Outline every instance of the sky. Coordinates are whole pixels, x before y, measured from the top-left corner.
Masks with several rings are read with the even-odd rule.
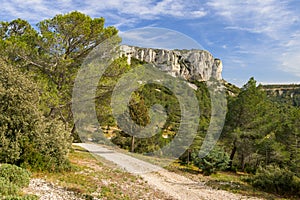
[[[300,83],[300,0],[294,0],[198,0],[84,0],[55,0],[51,1],[41,0],[0,0],[0,21],[10,21],[17,18],[25,19],[33,25],[44,19],[51,18],[58,14],[66,13],[76,10],[84,13],[92,17],[104,17],[108,26],[114,26],[118,28],[121,34],[139,42],[143,39],[158,48],[165,47],[162,41],[172,44],[176,43],[179,48],[200,48],[211,52],[213,56],[222,60],[223,64],[223,79],[240,87],[247,82],[250,77],[254,77],[258,83],[268,84],[283,83]],[[159,28],[157,32],[160,37],[153,37],[147,41],[142,33],[146,28]],[[176,36],[176,41],[174,41],[174,32]]]

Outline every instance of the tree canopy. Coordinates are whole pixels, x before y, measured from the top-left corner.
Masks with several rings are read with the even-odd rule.
[[[50,19],[43,20],[37,24],[36,30],[27,21],[20,19],[14,20],[10,22],[1,22],[0,27],[0,55],[4,58],[6,62],[16,66],[32,76],[41,87],[41,105],[45,116],[58,116],[66,123],[72,122],[72,114],[70,109],[72,89],[75,77],[78,70],[88,53],[107,38],[117,35],[118,31],[113,27],[104,27],[104,18],[92,18],[80,12],[75,11],[64,15],[60,14]]]

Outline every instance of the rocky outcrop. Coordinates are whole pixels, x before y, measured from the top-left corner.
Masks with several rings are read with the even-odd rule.
[[[208,51],[202,50],[169,50],[161,49],[143,48],[131,46],[123,45],[121,47],[121,55],[127,56],[129,65],[131,63],[131,59],[133,58],[153,64],[161,70],[166,72],[176,77],[181,77],[187,80],[191,80],[206,81],[211,78],[219,80],[223,79],[222,78],[222,64],[221,60],[213,57]]]
[[[300,107],[300,85],[298,84],[275,84],[273,85],[261,85],[261,88],[265,91],[266,91],[267,96],[273,100],[273,101],[291,105],[293,106]]]

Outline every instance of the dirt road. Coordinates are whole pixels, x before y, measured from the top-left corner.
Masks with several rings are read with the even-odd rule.
[[[226,191],[213,189],[209,187],[205,186],[203,182],[196,182],[183,176],[177,174],[166,170],[160,167],[146,162],[130,156],[107,148],[100,145],[84,143],[77,143],[76,145],[80,146],[95,154],[104,158],[116,164],[121,168],[131,173],[136,174],[142,177],[149,185],[162,191],[166,194],[173,198],[183,200],[199,200],[203,199],[208,200],[238,200],[247,199],[256,200],[259,198],[241,196],[241,195],[231,193]]]

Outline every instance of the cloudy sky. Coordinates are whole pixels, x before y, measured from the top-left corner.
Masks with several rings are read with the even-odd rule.
[[[41,0],[0,0],[0,20],[7,21],[17,18],[24,18],[33,25],[44,19],[52,17],[57,14],[78,10],[93,17],[104,17],[107,25],[117,26],[121,33],[138,39],[144,38],[136,31],[132,32],[132,29],[148,27],[155,27],[162,28],[160,34],[166,41],[180,43],[182,37],[189,37],[191,41],[198,43],[198,47],[204,48],[223,61],[223,78],[228,81],[239,86],[243,85],[253,75],[257,81],[263,83],[300,83],[300,0],[205,0],[105,0],[55,0],[51,1]],[[173,36],[163,31],[168,29],[175,31],[179,34],[175,42]],[[195,48],[194,43],[185,42],[183,48]],[[162,42],[162,38],[158,37],[157,41],[152,38],[152,43]]]

